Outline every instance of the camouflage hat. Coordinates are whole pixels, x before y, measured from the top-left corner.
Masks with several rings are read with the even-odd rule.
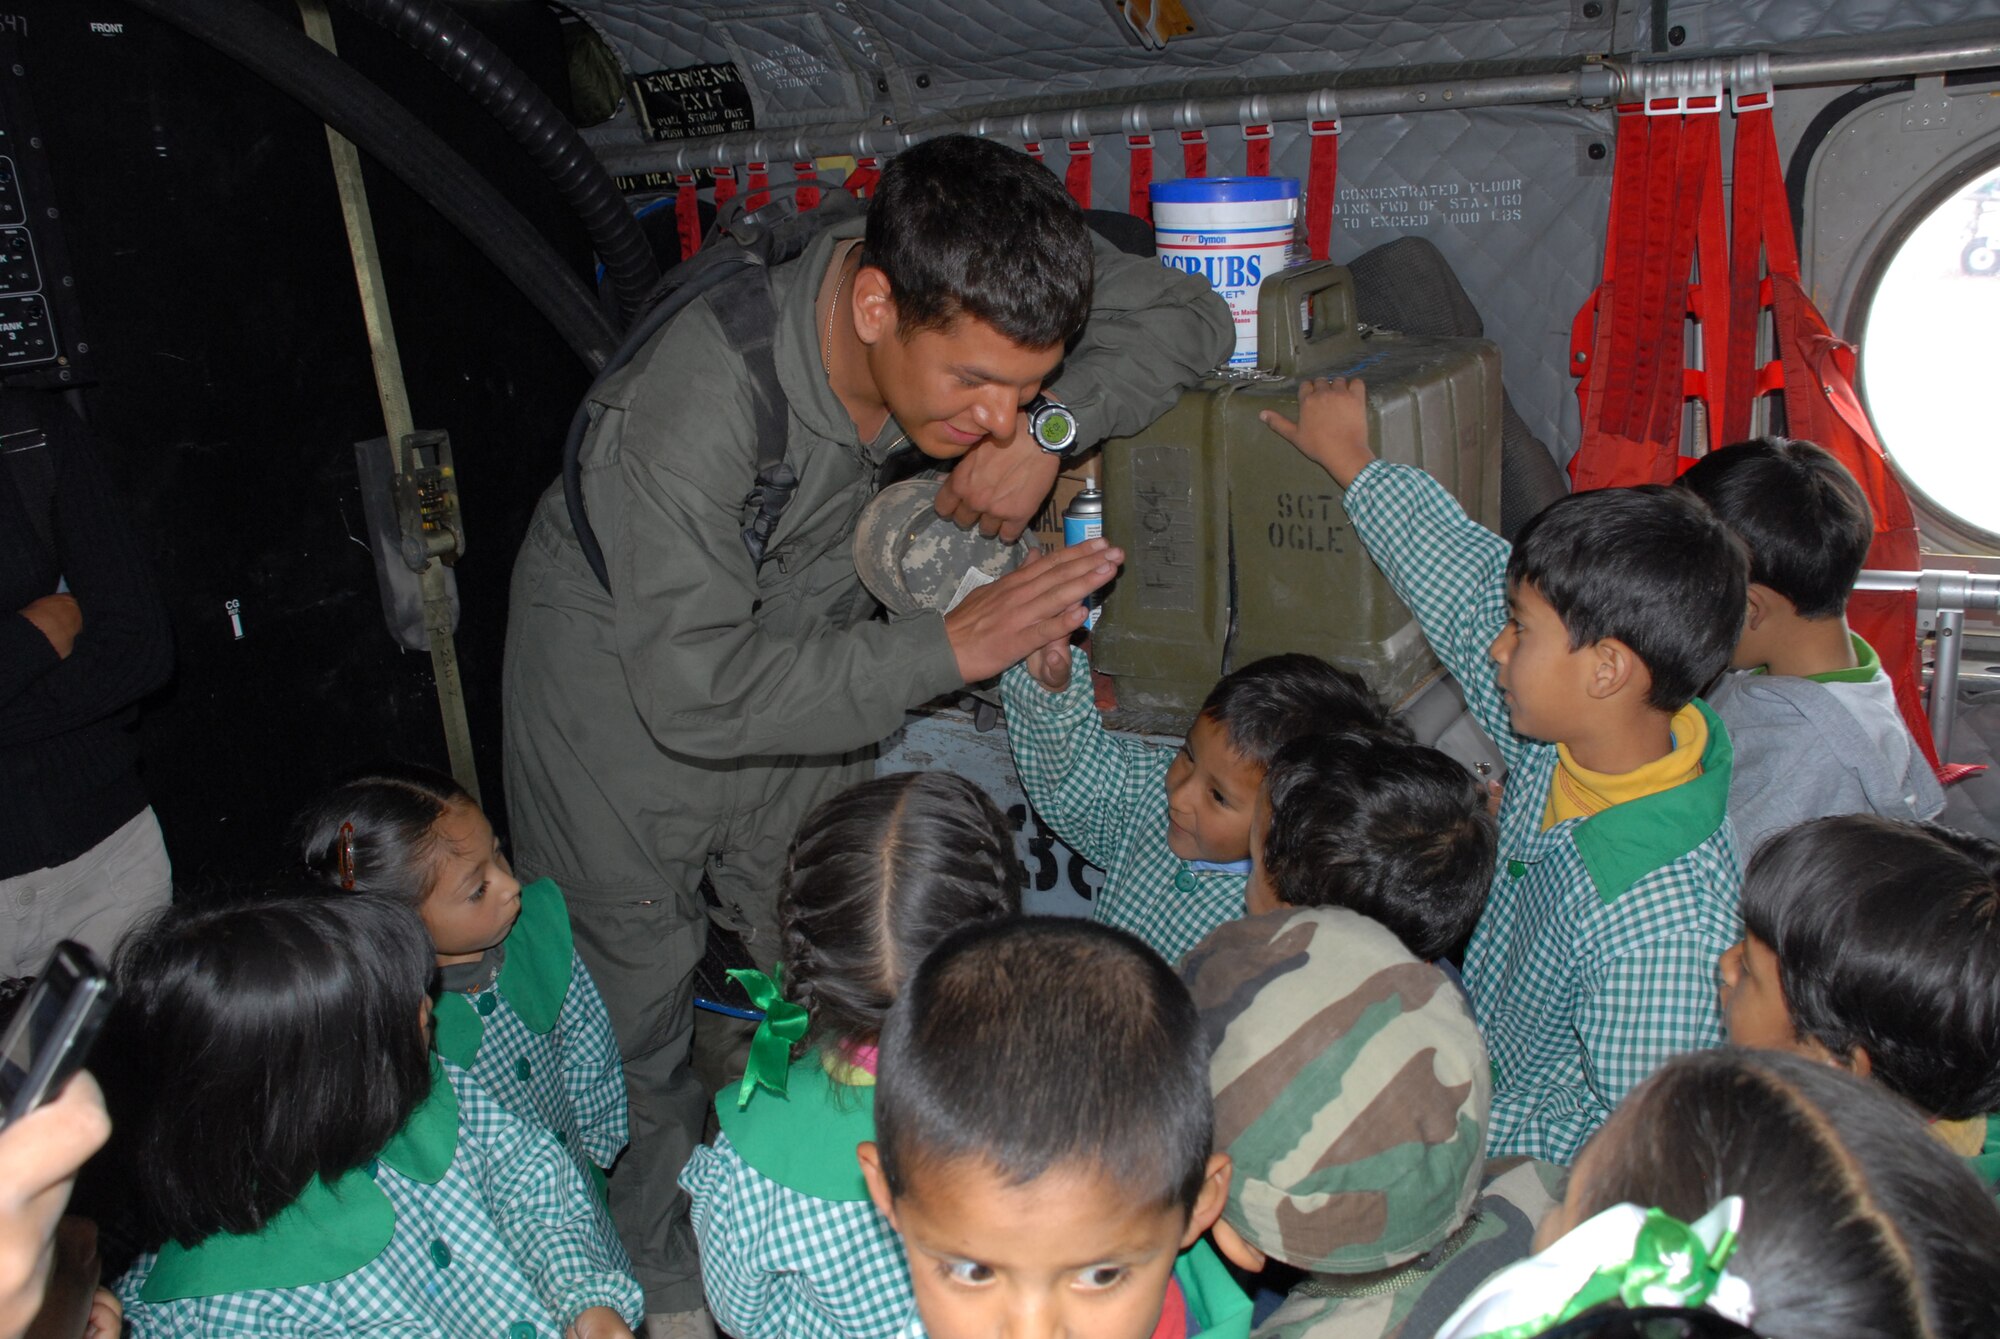
[[[943,477],[928,473],[890,485],[869,502],[858,521],[852,550],[862,584],[897,618],[929,610],[947,612],[964,594],[1009,572],[1026,560],[1027,548],[1022,542],[1009,543],[963,528],[937,514],[934,503]]]
[[[1440,970],[1413,957],[1385,926],[1343,908],[1287,909],[1224,924],[1193,949],[1181,965],[1212,1048],[1211,1075],[1217,1146],[1235,1162],[1224,1218],[1264,1253],[1306,1271],[1362,1274],[1408,1262],[1442,1242],[1464,1223],[1478,1193],[1491,1092],[1488,1056],[1462,994]]]

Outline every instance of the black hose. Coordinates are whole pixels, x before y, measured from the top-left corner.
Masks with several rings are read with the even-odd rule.
[[[540,88],[481,32],[438,0],[346,0],[347,5],[404,40],[466,91],[517,141],[583,223],[604,266],[625,324],[643,310],[644,297],[661,276],[650,242],[607,172],[566,117]]]
[[[299,29],[247,0],[131,0],[136,7],[179,28],[239,62],[294,99],[397,176],[457,228],[515,284],[590,369],[602,367],[617,342],[616,334],[597,306],[590,290],[537,231],[487,180],[410,112]]]

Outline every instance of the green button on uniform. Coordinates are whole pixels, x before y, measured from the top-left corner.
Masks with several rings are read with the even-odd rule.
[[[535,1330],[532,1324],[525,1322],[515,1322],[508,1327],[508,1339],[535,1339]]]
[[[435,1265],[441,1269],[448,1267],[451,1261],[451,1253],[446,1243],[441,1239],[434,1239],[429,1248],[430,1255]]]
[[[1183,892],[1189,892],[1194,890],[1196,886],[1195,876],[1187,868],[1182,868],[1176,876],[1174,882],[1176,889]]]
[[[491,1015],[498,1007],[497,995],[493,993],[488,993],[483,995],[478,999],[476,1007],[479,1014],[483,1016]]]
[[[524,1083],[529,1080],[531,1072],[530,1060],[526,1056],[517,1059],[514,1068],[517,1079]]]
[[[1526,867],[1521,861],[1510,859],[1506,865],[1510,878],[1521,878],[1526,873]]]

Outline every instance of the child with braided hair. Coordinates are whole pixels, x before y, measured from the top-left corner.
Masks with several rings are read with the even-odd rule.
[[[753,972],[734,973],[767,1016],[752,1041],[747,1075],[715,1101],[720,1131],[712,1145],[698,1146],[681,1175],[700,1247],[706,1299],[718,1325],[740,1339],[861,1339],[898,1333],[915,1314],[902,1244],[870,1201],[854,1149],[874,1137],[875,1042],[885,1015],[932,946],[962,925],[1017,916],[1024,877],[1005,818],[979,786],[949,773],[920,772],[881,776],[845,790],[808,815],[793,843],[778,908],[782,961],[775,980]]]
[[[1982,1339],[2000,1332],[2000,1214],[1974,1175],[1926,1132],[1920,1114],[1891,1093],[1802,1055],[1728,1047],[1674,1057],[1631,1093],[1575,1160],[1563,1204],[1542,1220],[1535,1239],[1542,1253],[1493,1276],[1436,1332],[1439,1339],[1494,1339],[1577,1333],[1569,1323],[1606,1311],[1660,1307],[1701,1308],[1735,1324],[1720,1332],[1780,1339]]]

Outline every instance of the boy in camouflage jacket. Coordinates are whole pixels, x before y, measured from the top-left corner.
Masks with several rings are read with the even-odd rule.
[[[1462,995],[1440,970],[1414,958],[1387,928],[1348,909],[1284,909],[1229,923],[1208,936],[1182,964],[1211,1048],[1210,1083],[1216,1106],[1215,1146],[1232,1159],[1231,1187],[1213,1238],[1225,1257],[1254,1272],[1274,1258],[1308,1273],[1254,1334],[1260,1339],[1417,1339],[1430,1334],[1494,1270],[1531,1254],[1536,1223],[1560,1201],[1563,1169],[1529,1159],[1482,1160],[1491,1083],[1487,1056]]]

